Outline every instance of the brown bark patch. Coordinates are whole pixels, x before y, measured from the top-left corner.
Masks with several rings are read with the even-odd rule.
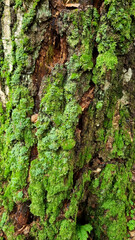
[[[114,139],[113,137],[109,136],[107,141],[106,144],[106,149],[110,151],[113,149],[113,145]]]
[[[133,164],[132,171],[132,181],[135,182],[135,164]]]
[[[104,0],[94,0],[93,3],[94,7],[98,9],[100,9],[101,5],[102,7],[103,1]]]
[[[29,234],[31,226],[33,221],[35,217],[30,213],[30,207],[29,209],[30,201],[26,201],[28,202],[20,203],[16,204],[11,214],[10,215],[10,220],[14,223],[15,229],[15,236],[22,234],[24,234],[26,236]]]
[[[116,108],[114,114],[113,120],[112,123],[113,126],[116,130],[119,129],[119,119],[120,121],[119,107],[120,103],[118,102],[117,101]]]
[[[22,228],[22,227],[28,223],[28,221],[30,214],[29,206],[25,203],[20,203],[22,204],[17,205],[17,210],[15,214],[15,221],[18,229]]]
[[[80,103],[79,103],[82,109],[82,114],[79,115],[79,121],[76,127],[75,134],[76,139],[77,143],[76,147],[76,151],[80,150],[80,148],[82,141],[85,130],[86,131],[88,120],[88,109],[90,105],[93,100],[94,96],[95,85],[92,83],[90,87],[83,95],[80,101]]]
[[[46,32],[38,58],[35,65],[35,69],[33,75],[33,83],[36,88],[35,99],[35,105],[34,112],[38,113],[39,109],[40,100],[38,95],[40,87],[43,77],[51,74],[51,72],[57,63],[58,64],[63,64],[66,62],[68,53],[67,49],[66,34],[61,37],[59,33],[57,21],[57,17],[53,17]]]
[[[0,234],[0,238],[1,236],[3,240],[7,240],[7,238],[3,231],[1,229]]]
[[[37,145],[34,145],[31,150],[30,156],[30,160],[33,160],[37,158],[38,156],[38,152]]]
[[[45,36],[39,55],[39,56],[36,62],[35,70],[33,76],[33,81],[36,86],[39,87],[41,83],[42,78],[46,75],[50,74],[52,69],[56,64],[56,63],[60,64],[64,64],[66,62],[67,56],[67,50],[66,35],[65,35],[62,37],[60,37],[60,36],[57,29],[56,19],[54,18],[53,18],[50,24],[50,26],[47,30]]]
[[[85,92],[81,99],[80,105],[82,109],[82,111],[87,110],[90,104],[94,97],[94,86],[93,86],[89,88],[88,91]]]

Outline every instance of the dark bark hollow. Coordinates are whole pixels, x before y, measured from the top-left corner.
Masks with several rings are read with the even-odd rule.
[[[135,134],[135,80],[135,34],[134,30],[135,24],[135,0],[112,1],[108,0],[102,1],[48,1],[36,0],[32,1],[2,0],[0,4],[0,97],[0,189],[1,193],[0,202],[0,239],[15,239],[84,240],[89,239],[98,240],[105,239],[126,240],[135,238],[135,199],[134,195],[135,187]]]

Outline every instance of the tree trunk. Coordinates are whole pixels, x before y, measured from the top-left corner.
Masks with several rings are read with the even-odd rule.
[[[0,189],[1,193],[0,202],[0,239],[9,239],[70,240],[107,240],[120,240],[135,239],[135,199],[134,195],[135,187],[135,77],[135,0],[68,1],[64,0],[0,0],[0,100]]]

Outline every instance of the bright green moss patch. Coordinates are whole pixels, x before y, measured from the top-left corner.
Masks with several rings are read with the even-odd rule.
[[[83,225],[77,225],[77,235],[79,239],[80,240],[87,240],[88,238],[88,233],[90,233],[92,229],[92,226],[90,224],[87,224]]]
[[[65,220],[63,221],[62,222],[62,223],[60,227],[60,231],[59,236],[55,239],[59,240],[61,239],[66,240],[71,239],[75,240],[77,239],[75,233],[74,235],[76,224],[70,220]]]
[[[61,144],[64,151],[65,150],[71,150],[73,147],[74,149],[74,147],[76,143],[73,139],[67,139],[69,140],[65,141]]]
[[[33,99],[30,97],[28,89],[24,87],[20,88],[18,87],[11,93],[10,100],[9,108],[9,112],[6,117],[7,119],[5,125],[6,126],[5,131],[5,135],[4,140],[2,144],[1,158],[1,166],[3,173],[1,177],[8,180],[8,184],[5,185],[4,194],[2,194],[2,204],[7,210],[11,211],[13,208],[15,202],[21,201],[23,197],[23,193],[19,190],[24,188],[27,184],[26,179],[27,181],[29,162],[30,148],[34,143],[34,141],[30,119],[30,114],[32,113],[33,105]],[[8,119],[10,113],[11,117],[11,120]],[[11,113],[12,107],[13,109]]]
[[[130,189],[130,178],[131,174],[129,169],[121,165],[121,166],[117,164],[113,165],[114,164],[108,164],[105,168],[100,175],[99,180],[102,183],[98,184],[100,183],[95,180],[95,183],[93,182],[94,191],[98,191],[99,203],[99,205],[97,220],[102,228],[95,226],[97,229],[97,239],[101,239],[101,235],[103,237],[104,233],[104,229],[106,229],[108,239],[115,239],[119,240],[123,239],[127,239],[127,228],[126,211],[129,207],[130,205],[129,201],[129,197],[132,192]],[[129,196],[127,195],[127,191],[129,191]]]

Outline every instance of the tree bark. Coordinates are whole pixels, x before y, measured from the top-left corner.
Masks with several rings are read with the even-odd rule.
[[[134,195],[135,187],[135,80],[135,0],[78,1],[54,0],[0,0],[0,128],[0,235],[0,239],[38,239],[84,240],[88,239],[99,240],[103,239],[120,240],[135,239],[135,199]]]

